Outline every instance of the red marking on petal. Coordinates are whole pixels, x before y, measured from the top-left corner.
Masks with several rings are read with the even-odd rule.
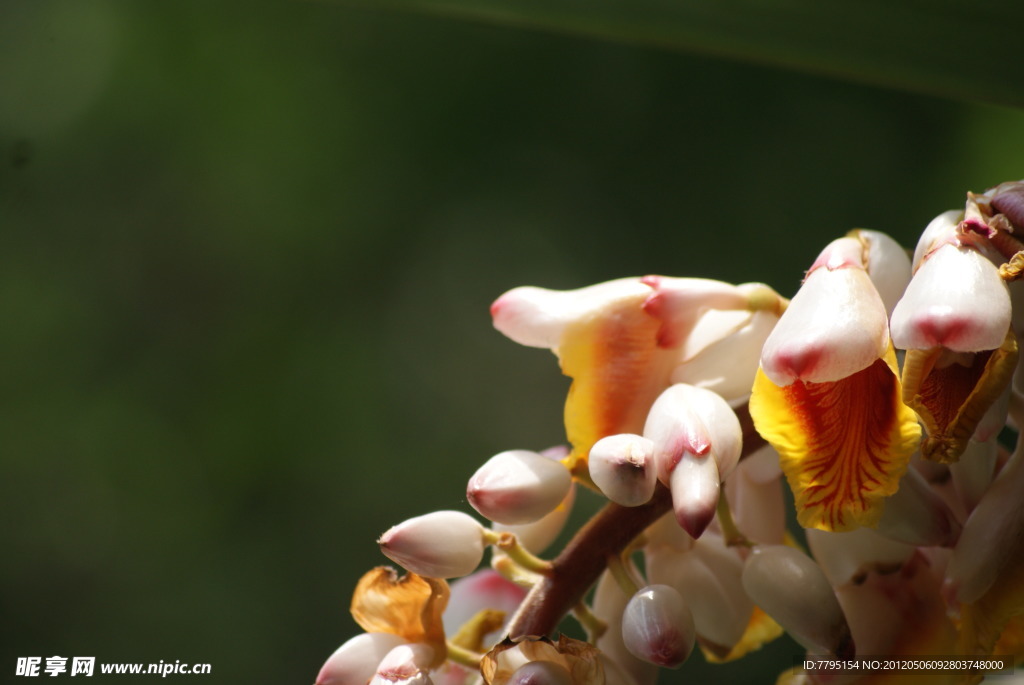
[[[916,327],[923,335],[929,346],[959,347],[958,342],[965,334],[969,333],[973,323],[969,318],[962,315],[946,314],[936,314],[932,313],[919,316],[916,321]]]

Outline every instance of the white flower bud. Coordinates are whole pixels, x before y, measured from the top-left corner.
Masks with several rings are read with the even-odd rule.
[[[665,585],[653,585],[641,589],[629,600],[622,617],[622,636],[626,647],[634,656],[657,665],[670,668],[678,668],[687,660],[694,646],[696,635],[693,616],[677,590]]]
[[[850,630],[838,601],[821,568],[799,550],[781,545],[755,547],[746,562],[742,577],[743,586],[749,596],[801,644],[811,652],[853,656],[854,652]]]
[[[638,506],[649,501],[653,495],[657,481],[657,475],[654,459],[654,445],[652,441],[637,435],[629,434],[621,434],[606,437],[598,441],[591,449],[588,462],[591,477],[602,493],[612,501],[624,506],[631,507]]]
[[[670,488],[675,516],[678,523],[693,538],[699,538],[714,518],[720,494],[720,479],[716,461],[708,455],[699,457],[685,452],[670,475]]]
[[[868,247],[866,269],[889,314],[902,296],[911,278],[911,262],[902,246],[885,233],[863,229],[858,229],[852,234]]]
[[[513,673],[507,681],[507,685],[573,685],[572,676],[564,666],[550,661],[533,661],[522,666]]]
[[[428,673],[429,665],[434,651],[427,645],[413,643],[400,645],[392,649],[382,660],[378,666],[375,674],[369,685],[434,685]]]
[[[806,529],[808,545],[833,587],[844,585],[871,565],[902,565],[914,552],[913,546],[891,540],[883,537],[873,530],[866,528],[860,528],[847,532],[830,532],[814,529]]]
[[[654,443],[659,480],[668,485],[670,473],[685,453],[714,458],[721,479],[727,478],[738,462],[742,447],[742,430],[735,414],[723,398],[711,391],[683,384],[675,384],[662,392],[650,409],[644,428],[644,436]]]
[[[405,643],[401,637],[388,633],[363,633],[350,639],[340,646],[326,661],[318,674],[315,685],[365,685],[374,675],[381,660],[394,648]]]
[[[1000,348],[1010,326],[1011,310],[1009,292],[995,265],[974,249],[945,243],[924,260],[892,314],[891,329],[893,342],[899,349],[927,349],[938,346],[959,352],[975,352]]]
[[[407,520],[384,533],[378,541],[381,551],[389,558],[408,570],[419,575],[434,578],[449,578],[465,576],[473,572],[482,561],[485,545],[484,541],[485,529],[474,519],[465,513],[447,510],[434,512]]]
[[[610,572],[606,570],[600,577],[595,590],[592,610],[595,616],[606,623],[607,629],[597,638],[596,646],[601,652],[606,661],[606,681],[613,682],[608,670],[608,664],[613,663],[621,673],[619,679],[634,685],[653,685],[657,678],[658,669],[652,664],[633,655],[625,646],[622,633],[622,619],[625,608],[630,598],[614,579]],[[630,562],[635,574],[639,574]],[[678,528],[673,521],[672,526]]]
[[[527,450],[511,450],[494,456],[478,469],[468,483],[467,496],[471,505],[489,520],[508,525],[519,525],[537,521],[555,509],[566,496],[572,484],[572,479],[567,469],[559,462]]]
[[[886,308],[863,266],[863,248],[858,240],[843,237],[826,247],[810,270],[801,287],[767,340],[762,351],[761,366],[767,377],[778,387],[788,386],[798,379],[807,382],[826,382],[840,380],[866,368],[884,355],[889,345],[888,322]]]
[[[540,554],[555,541],[564,528],[575,501],[576,486],[574,482],[563,500],[554,510],[535,522],[518,525],[507,525],[495,523],[491,529],[497,532],[508,532],[514,534],[521,545],[534,554]]]

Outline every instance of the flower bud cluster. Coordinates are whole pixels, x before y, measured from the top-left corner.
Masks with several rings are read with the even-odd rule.
[[[379,537],[380,551],[409,575],[374,569],[357,586],[351,612],[365,632],[344,643],[324,664],[316,685],[653,685],[661,668],[680,668],[697,648],[712,663],[736,659],[787,632],[811,655],[1024,654],[1024,610],[1019,577],[1024,564],[1024,440],[1009,450],[998,439],[1024,424],[1024,371],[1018,368],[1017,337],[1024,333],[1024,305],[1019,305],[1024,256],[1024,181],[969,195],[964,209],[940,214],[925,229],[911,258],[892,237],[859,229],[825,246],[790,302],[765,285],[657,276],[621,279],[567,292],[525,286],[502,295],[490,309],[497,329],[520,344],[553,350],[572,383],[564,412],[567,448],[504,451],[485,460],[467,482],[465,498],[483,520],[459,511],[436,511],[401,522]],[[540,558],[565,527],[579,487],[606,497],[609,502],[551,560]],[[587,641],[553,634],[568,612],[577,619]],[[785,526],[790,500],[807,539],[807,552]],[[818,682],[820,676],[792,671],[778,682]]]

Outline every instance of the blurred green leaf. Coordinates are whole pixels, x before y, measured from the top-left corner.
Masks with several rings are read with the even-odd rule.
[[[1020,31],[1024,23],[1024,3],[1012,0],[444,0],[335,0],[343,3],[437,14],[492,23],[584,35],[614,41],[676,49],[831,76],[867,84],[963,100],[1024,107],[1024,61],[1020,53]]]

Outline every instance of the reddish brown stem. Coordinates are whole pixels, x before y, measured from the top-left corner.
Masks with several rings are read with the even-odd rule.
[[[581,601],[606,568],[608,557],[622,554],[629,544],[651,524],[671,509],[672,504],[670,491],[659,483],[651,500],[646,504],[636,507],[626,507],[610,503],[600,510],[585,526],[581,528],[553,562],[550,572],[529,592],[509,626],[509,636],[514,639],[526,636],[544,636],[553,633],[566,614]],[[754,428],[746,407],[737,410],[743,432],[743,457],[748,455],[765,444]]]

